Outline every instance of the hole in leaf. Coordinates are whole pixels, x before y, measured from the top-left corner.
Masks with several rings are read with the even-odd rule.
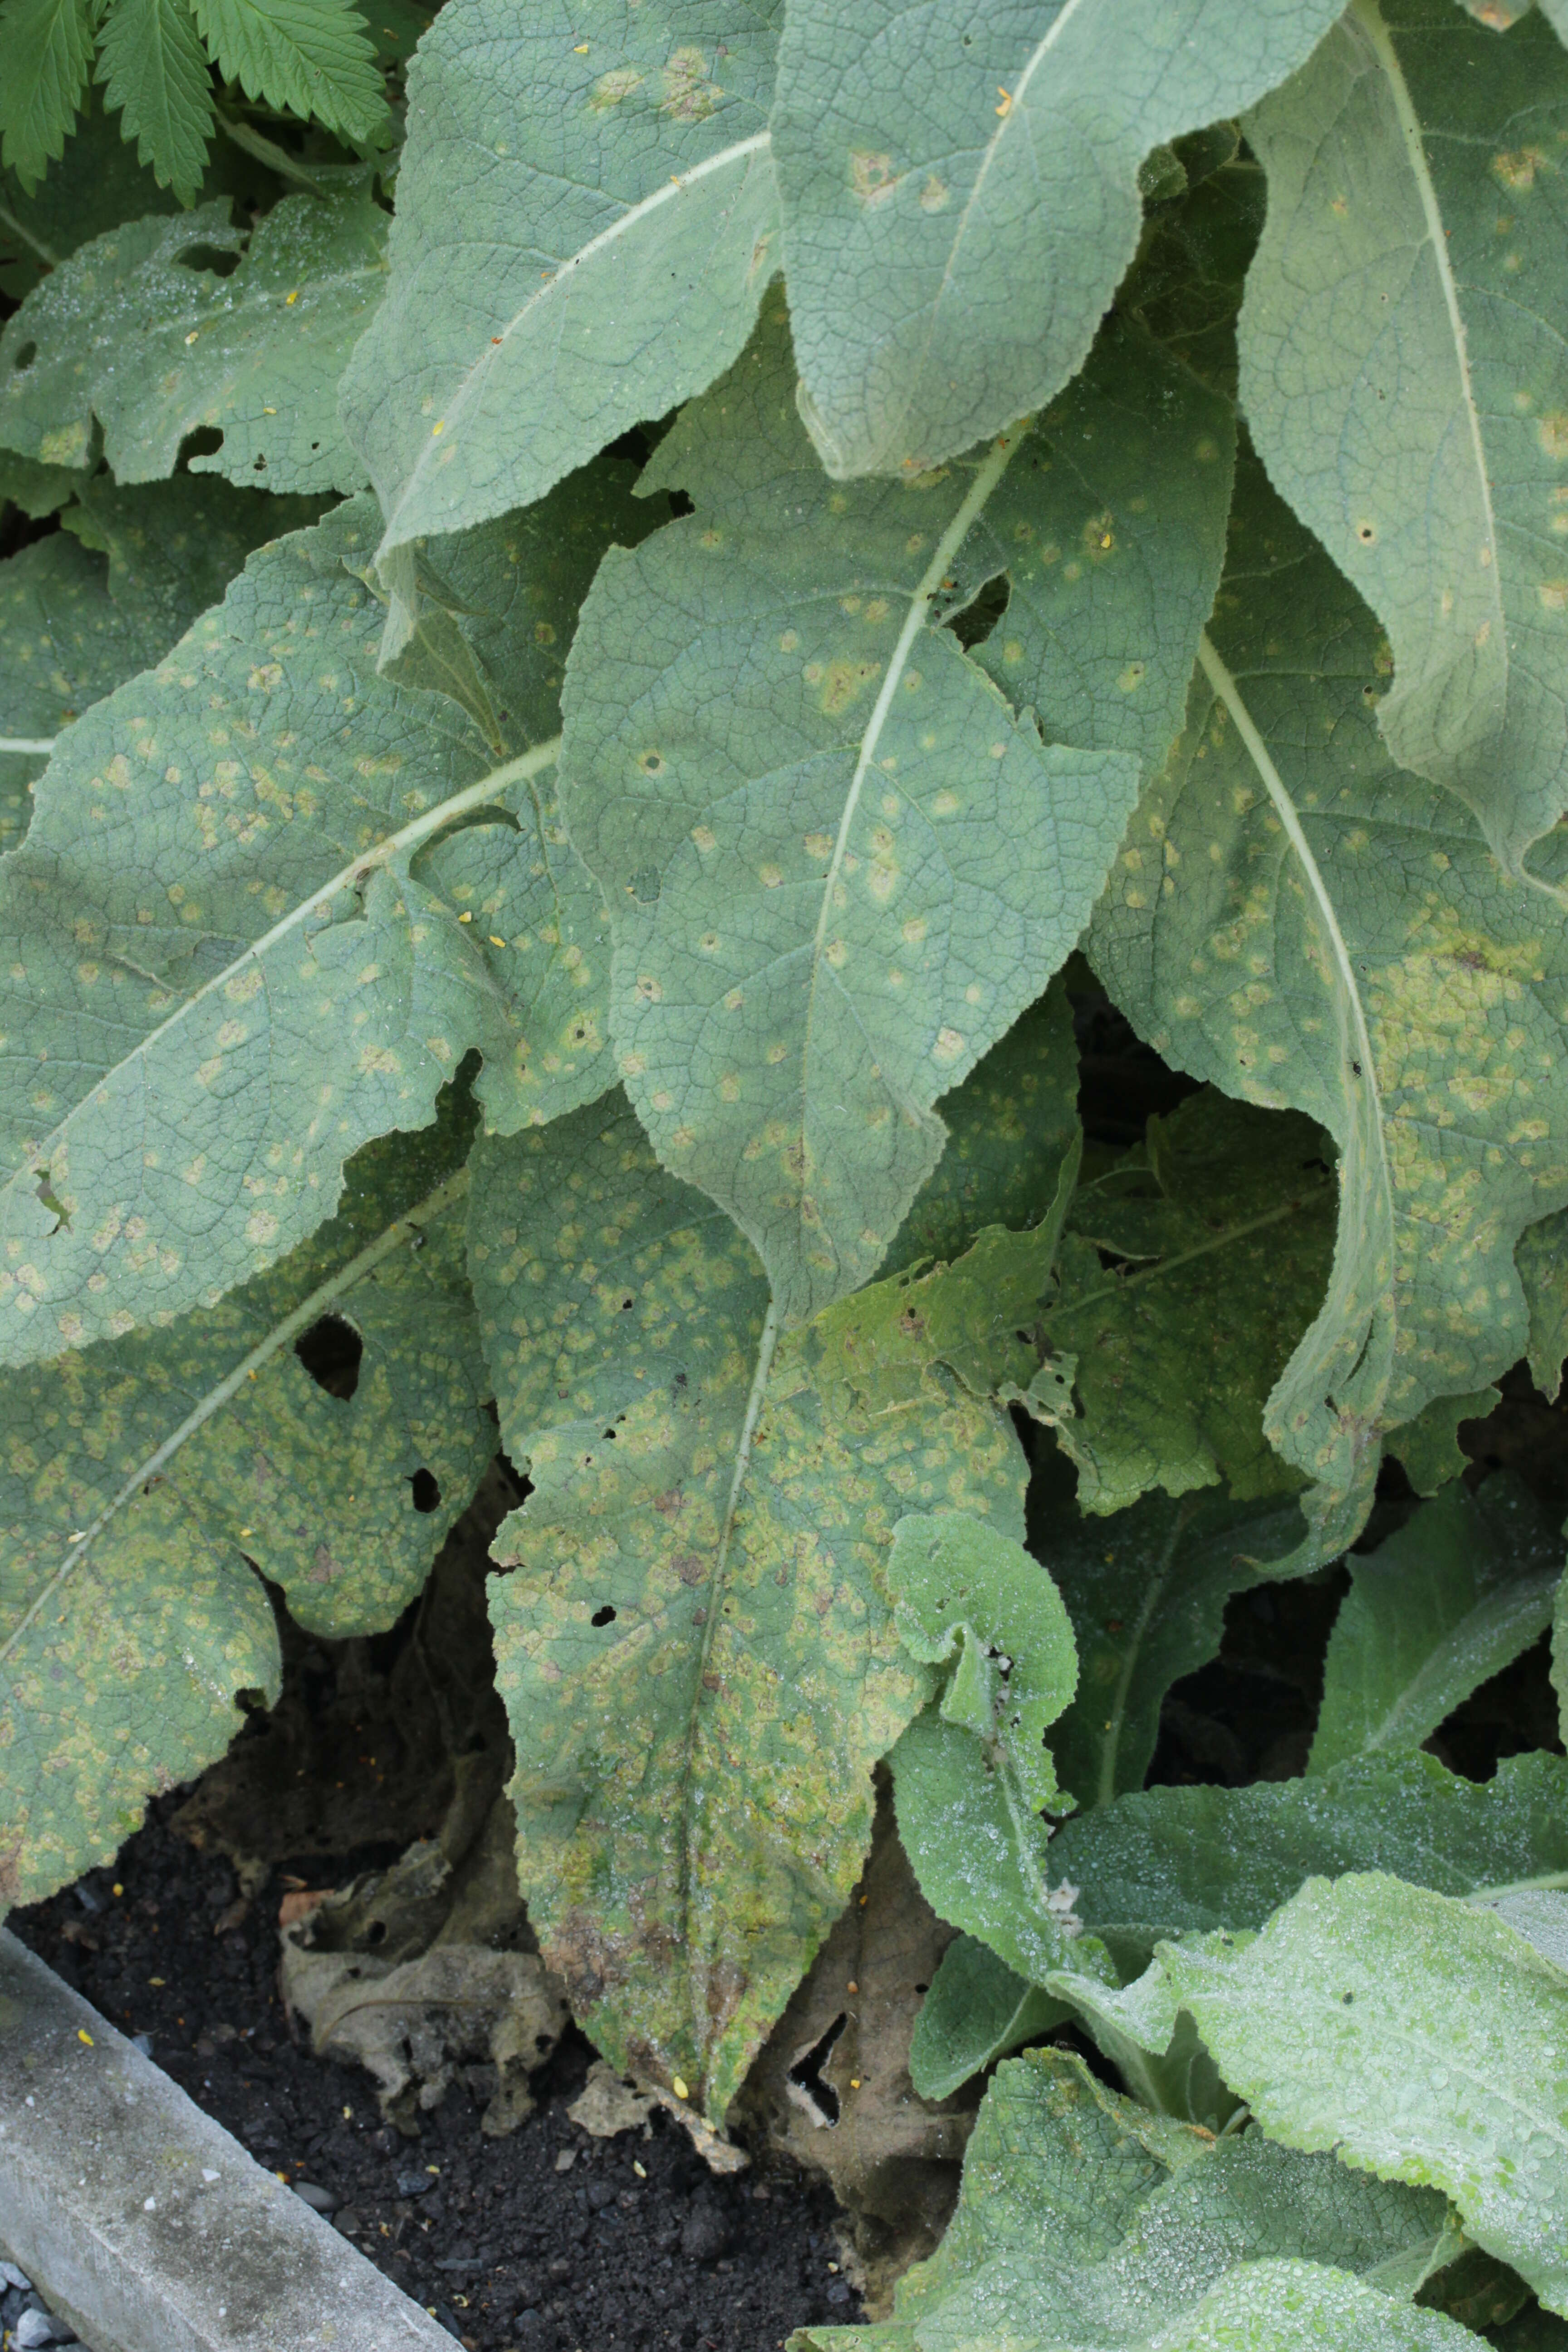
[[[426,1467],[422,1466],[414,1473],[410,1481],[414,1505],[416,1512],[426,1513],[436,1510],[440,1499],[440,1490],[437,1480]]]
[[[21,372],[31,366],[37,356],[37,346],[35,341],[28,341],[20,346],[16,353],[14,364],[17,373]]]
[[[606,1603],[592,1614],[591,1622],[595,1628],[601,1628],[616,1622],[617,1613],[614,1606]]]
[[[206,271],[220,278],[229,277],[237,268],[240,257],[237,253],[198,242],[184,248],[174,257],[177,265],[196,271]]]
[[[989,638],[1006,612],[1011,592],[1011,582],[1004,572],[984,583],[972,600],[948,618],[947,625],[964,649],[972,649]]]
[[[175,471],[188,470],[190,462],[195,457],[213,455],[222,448],[224,437],[222,432],[214,427],[201,426],[185,436],[181,443],[176,461]]]
[[[789,2070],[789,2081],[796,2086],[825,2125],[833,2126],[839,2120],[840,2104],[837,2090],[824,2078],[823,2071],[847,2022],[847,2012],[840,2012],[816,2043],[799,2056]]]
[[[343,1318],[330,1313],[322,1317],[295,1341],[295,1355],[318,1385],[335,1397],[345,1400],[353,1396],[357,1387],[363,1344],[362,1334]]]

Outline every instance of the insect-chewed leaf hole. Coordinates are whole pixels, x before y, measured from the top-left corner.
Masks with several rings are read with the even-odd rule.
[[[295,1355],[319,1386],[343,1401],[353,1396],[357,1387],[364,1341],[360,1332],[342,1317],[328,1313],[312,1325],[295,1340]]]

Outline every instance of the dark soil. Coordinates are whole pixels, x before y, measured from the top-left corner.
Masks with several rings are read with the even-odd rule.
[[[278,1995],[278,1914],[287,1875],[322,1883],[311,1856],[278,1867],[245,1906],[233,1867],[218,1854],[198,1853],[168,1825],[182,1793],[158,1801],[114,1864],[6,1924],[123,2032],[143,2037],[157,2063],[271,2170],[337,2201],[332,2222],[474,2352],[610,2352],[610,2347],[680,2347],[691,2352],[774,2352],[795,2326],[858,2317],[859,2301],[840,2272],[833,2200],[822,2185],[765,2162],[738,2179],[715,2179],[667,2117],[611,2141],[591,2140],[564,2113],[580,2090],[593,2053],[574,2031],[533,2084],[540,2109],[505,2139],[480,2136],[480,2103],[455,2088],[412,2140],[382,2125],[368,2076],[317,2058],[293,2041]]]

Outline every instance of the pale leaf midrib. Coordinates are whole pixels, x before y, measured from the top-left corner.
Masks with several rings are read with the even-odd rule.
[[[913,647],[927,625],[931,605],[952,562],[1003,477],[1026,430],[1023,423],[996,439],[939,541],[931,560],[910,596],[909,607],[885,675],[863,731],[828,869],[822,882],[819,907],[810,952],[810,970],[800,1057],[803,1073],[809,1067],[818,982],[823,970],[829,921],[866,777],[870,772],[895,694],[906,672]],[[802,1130],[810,1118],[810,1086],[802,1083]]]
[[[1473,388],[1467,334],[1439,202],[1426,154],[1426,136],[1378,0],[1352,0],[1351,15],[1363,32],[1386,83],[1416,192],[1447,315],[1485,523],[1488,568],[1499,645],[1505,665],[1509,659],[1499,539],[1479,412]]]
[[[922,360],[929,360],[937,315],[954,285],[956,260],[989,173],[1011,129],[1025,121],[1026,94],[1036,73],[1079,8],[1089,4],[1089,0],[1068,0],[1033,52],[1010,97],[1010,102],[986,142],[979,167],[955,221],[940,283],[927,308],[928,326],[923,341]]]
[[[1362,1736],[1357,1752],[1383,1752],[1410,1741],[1403,1727],[1412,1716],[1430,1712],[1433,1693],[1442,1694],[1445,1680],[1467,1651],[1499,1638],[1510,1623],[1539,1614],[1542,1627],[1550,1621],[1552,1600],[1557,1579],[1554,1573],[1479,1596],[1400,1685]]]
[[[275,1325],[200,1401],[168,1436],[132,1473],[89,1526],[72,1540],[63,1563],[28,1607],[10,1635],[0,1645],[0,1667],[4,1666],[28,1629],[79,1568],[94,1541],[140,1492],[239,1391],[252,1375],[321,1317],[327,1308],[398,1248],[416,1238],[435,1219],[465,1196],[470,1181],[467,1165],[415,1206],[402,1213]]]
[[[1107,1282],[1098,1289],[1047,1309],[1046,1319],[1052,1323],[1069,1318],[1108,1299],[1124,1297],[1132,1287],[1158,1279],[1314,1206],[1311,1195],[1304,1195],[1229,1227],[1207,1240]],[[1110,1248],[1110,1244],[1095,1243],[1093,1246]],[[1092,1242],[1092,1234],[1080,1236]]]
[[[721,148],[683,173],[671,175],[558,265],[507,322],[500,336],[487,342],[471,364],[439,419],[445,435],[460,423],[487,383],[499,349],[504,352],[510,340],[600,252],[614,246],[666,205],[721,170],[741,163],[771,146],[771,133],[766,129]],[[424,487],[434,458],[433,436],[427,436],[422,453],[405,480],[391,509],[379,555],[384,555],[426,527],[420,523],[405,533],[400,527],[404,514]],[[451,446],[443,438],[441,448]]]
[[[1116,1771],[1133,1677],[1150,1625],[1158,1611],[1173,1567],[1175,1552],[1189,1515],[1189,1507],[1184,1499],[1177,1507],[1157,1566],[1142,1596],[1138,1616],[1117,1677],[1110,1711],[1101,1736],[1093,1810],[1098,1810],[1114,1801]]]
[[[397,856],[417,845],[448,821],[479,805],[516,782],[525,781],[556,761],[562,740],[558,735],[523,753],[428,810],[354,858],[338,873],[314,887],[279,921],[191,994],[134,1046],[28,1153],[26,1160],[0,1189],[0,1204],[21,1185],[30,1188],[40,1166],[47,1165],[61,1139],[69,1136],[76,1121],[97,1106],[110,1077],[146,1056],[200,1005],[249,964],[262,959],[316,911],[323,911],[342,890],[359,885]]]
[[[723,1616],[722,1599],[731,1537],[747,1481],[756,1427],[761,1415],[781,1328],[777,1303],[771,1300],[760,1336],[755,1366],[737,1444],[730,1489],[711,1570],[705,1585],[706,1612],[693,1677],[681,1768],[679,1882],[679,1913],[683,1936],[692,1969],[690,1987],[693,2042],[704,2066],[703,2092],[706,2096],[707,2052],[703,2046],[703,2021],[708,2016],[706,1987],[697,1980],[704,1938],[690,1933],[695,1893],[691,1879],[694,1843],[695,1765],[711,1649]]]
[[[1199,642],[1199,664],[1232,721],[1276,811],[1325,928],[1333,963],[1341,982],[1361,1069],[1360,1085],[1366,1090],[1375,1146],[1376,1169],[1392,1218],[1394,1194],[1387,1161],[1384,1119],[1375,1055],[1352,958],[1323,876],[1305,835],[1299,811],[1235,680],[1205,631]],[[1353,1098],[1346,1087],[1347,1108],[1353,1108]]]

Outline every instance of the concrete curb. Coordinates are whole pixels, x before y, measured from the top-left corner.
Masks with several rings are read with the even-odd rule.
[[[95,2352],[454,2352],[448,2334],[269,2172],[9,1933],[0,1929],[0,2244]]]

